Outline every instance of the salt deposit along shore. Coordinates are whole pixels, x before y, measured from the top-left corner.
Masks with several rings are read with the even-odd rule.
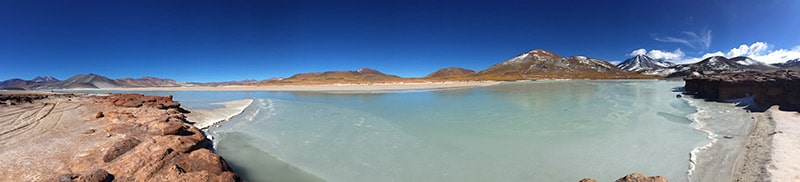
[[[232,172],[224,160],[207,148],[210,142],[200,130],[186,122],[184,112],[179,103],[173,102],[171,96],[164,97],[133,94],[94,95],[73,93],[65,94],[27,92],[2,92],[0,97],[0,156],[1,169],[5,172],[0,177],[0,181],[197,181],[240,181],[238,175]]]
[[[459,81],[455,82],[433,82],[411,83],[384,83],[362,84],[330,84],[308,85],[278,85],[256,86],[231,86],[209,87],[147,87],[125,88],[106,88],[97,90],[114,90],[137,91],[376,91],[399,90],[432,89],[446,89],[467,88],[487,86],[495,85],[501,83],[497,81]]]
[[[187,114],[186,113],[187,119],[195,124],[193,125],[200,129],[204,129],[221,122],[226,121],[233,117],[242,113],[253,101],[253,99],[244,99],[238,100],[216,103],[211,103],[224,106],[220,108],[206,110],[196,109]]]

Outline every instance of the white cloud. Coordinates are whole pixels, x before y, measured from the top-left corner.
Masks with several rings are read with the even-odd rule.
[[[750,45],[743,44],[736,48],[731,49],[727,54],[728,57],[747,56],[758,56],[763,54],[768,48],[768,44],[764,42],[756,42]]]
[[[659,50],[650,50],[647,55],[652,58],[657,59],[661,59],[671,61],[679,60],[681,58],[685,56],[685,52],[684,54],[680,49],[676,49],[676,50],[671,52]]]
[[[705,53],[702,57],[693,57],[685,58],[677,63],[692,63],[700,61],[705,58],[712,56],[725,56],[729,58],[740,56],[745,56],[756,60],[762,62],[769,64],[776,63],[780,63],[784,62],[788,60],[800,58],[800,46],[795,47],[791,49],[783,49],[771,50],[769,44],[765,42],[756,42],[749,45],[745,44],[740,45],[731,49],[726,53],[719,51],[709,53]]]
[[[705,50],[709,48],[711,44],[712,38],[712,30],[707,30],[707,31],[699,33],[685,31],[687,32],[681,32],[687,36],[683,37],[663,36],[654,36],[654,40],[658,41],[663,42],[677,43],[685,45],[694,49],[701,49]]]
[[[643,49],[638,49],[633,51],[629,54],[627,55],[632,56],[645,55],[647,52],[647,50],[642,48]]]
[[[726,52],[718,51],[705,53],[701,56],[697,57],[688,57],[679,49],[672,51],[654,50],[638,49],[633,51],[628,55],[632,56],[639,55],[646,55],[655,59],[661,59],[680,64],[695,63],[712,56],[723,56],[730,58],[740,56],[745,56],[768,64],[777,63],[781,63],[790,60],[800,58],[800,46],[797,46],[791,49],[775,49],[777,50],[770,49],[771,45],[765,42],[756,42],[749,45],[743,44],[733,48]]]
[[[685,52],[684,54],[679,48],[674,51],[653,50],[647,51],[648,50],[641,48],[643,49],[639,49],[635,50],[628,54],[629,56],[646,55],[649,57],[656,59],[660,59],[669,61],[674,62],[674,61],[678,61],[685,56]]]

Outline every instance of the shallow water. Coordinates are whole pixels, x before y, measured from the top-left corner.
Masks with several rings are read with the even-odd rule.
[[[633,172],[665,176],[671,181],[687,181],[690,167],[690,152],[694,150],[697,165],[692,180],[727,179],[738,155],[743,137],[749,129],[746,113],[732,104],[710,103],[695,99],[674,97],[684,82],[642,80],[623,80],[619,81],[546,81],[511,83],[479,88],[434,91],[426,90],[376,92],[261,92],[255,91],[221,92],[185,91],[169,92],[143,92],[150,95],[172,95],[185,106],[191,109],[215,107],[206,105],[210,103],[249,98],[254,98],[254,103],[240,115],[207,131],[215,140],[216,149],[244,179],[251,181],[576,181],[585,177],[611,181]],[[717,139],[724,135],[735,135],[734,139]]]
[[[251,167],[234,165],[247,180],[258,181],[281,179],[288,181],[314,181],[318,178],[329,181],[575,181],[587,176],[608,182],[633,171],[665,176],[674,181],[686,181],[689,167],[689,151],[709,142],[706,133],[696,130],[688,116],[696,111],[685,100],[676,98],[672,88],[683,86],[681,82],[643,81],[549,81],[501,84],[494,86],[470,89],[420,92],[350,93],[296,92],[287,97],[259,97],[246,112],[223,125],[208,131],[217,139],[218,152],[233,163],[249,164],[255,158],[275,158],[280,161],[266,162]],[[280,168],[272,173],[264,168]]]

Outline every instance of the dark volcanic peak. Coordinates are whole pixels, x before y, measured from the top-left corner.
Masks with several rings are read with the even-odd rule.
[[[782,68],[800,67],[800,58],[796,58],[796,59],[789,60],[783,63],[775,63],[771,65],[776,66]]]
[[[449,67],[451,68],[446,68],[438,70],[426,76],[425,78],[440,78],[457,77],[466,76],[475,73],[475,72],[476,71],[467,69],[454,67]]]
[[[654,59],[648,56],[644,55],[637,55],[622,62],[615,66],[621,69],[628,71],[637,72],[644,72],[657,69],[661,69],[676,65],[676,64],[666,61]]]

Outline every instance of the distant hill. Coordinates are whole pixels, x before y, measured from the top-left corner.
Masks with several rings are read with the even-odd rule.
[[[666,61],[654,59],[648,56],[644,55],[637,55],[622,62],[615,66],[621,69],[628,71],[635,72],[647,75],[658,75],[665,76],[670,73],[663,74],[665,73],[659,70],[662,70],[668,68],[676,64]]]
[[[690,75],[694,72],[696,72],[703,74],[728,73],[750,71],[768,71],[777,69],[778,67],[766,64],[747,57],[736,57],[728,59],[722,56],[714,56],[703,59],[699,62],[691,64],[685,64],[673,66],[664,71],[670,73],[666,78],[681,78]]]
[[[455,78],[466,77],[476,72],[473,70],[466,69],[462,68],[452,67],[450,68],[446,68],[440,69],[426,76],[425,78],[440,78],[444,79],[449,78]]]
[[[270,80],[259,82],[260,83],[272,84],[279,83],[298,83],[321,84],[348,83],[366,83],[383,82],[398,81],[404,79],[398,76],[386,74],[376,70],[367,68],[364,68],[357,71],[339,71],[317,72],[296,74],[288,78],[279,80]]]
[[[79,74],[62,81],[50,76],[42,77],[37,77],[31,80],[13,79],[7,80],[0,83],[0,89],[9,90],[30,90],[53,89],[85,89],[108,88],[137,87],[171,87],[182,86],[186,85],[171,79],[156,78],[154,77],[132,78],[112,79],[96,74]]]
[[[565,58],[552,52],[540,49],[527,52],[505,61],[494,65],[486,69],[476,73],[475,76],[482,79],[497,80],[515,80],[538,79],[598,79],[621,78],[647,78],[644,75],[628,72],[618,68],[606,61],[590,58],[583,56],[574,56]]]
[[[771,64],[771,65],[782,68],[800,68],[800,58],[795,59],[789,60],[783,63],[777,63]]]

